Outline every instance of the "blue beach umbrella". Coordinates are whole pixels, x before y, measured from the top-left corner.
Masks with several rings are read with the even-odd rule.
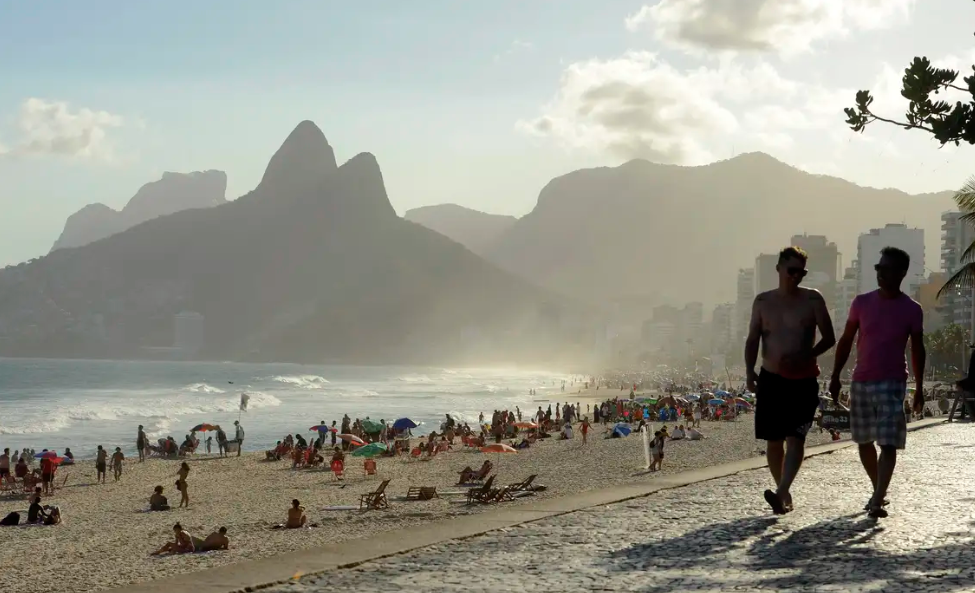
[[[408,418],[401,418],[396,420],[393,424],[394,430],[399,431],[415,428],[418,426],[415,422]]]
[[[628,436],[632,431],[629,425],[622,423],[618,423],[620,424],[615,425],[612,432],[619,433],[621,437]]]
[[[724,400],[715,398],[708,401],[708,404],[715,406],[722,405],[726,402]]]

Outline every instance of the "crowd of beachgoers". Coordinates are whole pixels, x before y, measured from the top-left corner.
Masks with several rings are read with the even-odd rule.
[[[100,450],[93,461],[72,461],[72,451],[7,451],[9,472],[0,479],[0,518],[16,513],[19,529],[4,532],[16,541],[9,549],[44,557],[71,552],[80,560],[60,564],[59,577],[17,562],[7,551],[0,551],[0,565],[14,567],[10,577],[27,584],[26,591],[58,589],[68,591],[90,590],[285,552],[296,547],[321,545],[491,507],[647,479],[651,474],[676,472],[751,457],[761,452],[753,436],[750,396],[733,383],[721,384],[690,376],[673,379],[630,375],[572,379],[535,409],[494,410],[468,422],[445,415],[439,428],[417,427],[409,418],[370,420],[349,418],[303,426],[266,451],[244,452],[245,432],[240,423],[220,436],[215,425],[196,426],[179,444],[151,443],[140,430],[136,434],[139,456]],[[85,554],[103,559],[106,572],[85,570]],[[382,519],[358,509],[383,509]],[[59,530],[55,537],[40,535],[49,529]]]

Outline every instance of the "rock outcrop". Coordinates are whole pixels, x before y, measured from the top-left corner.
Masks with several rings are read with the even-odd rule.
[[[100,203],[88,205],[69,217],[60,236],[53,246],[51,251],[82,246],[110,236],[152,219],[188,209],[213,207],[226,202],[227,175],[221,171],[210,170],[188,173],[164,172],[160,180],[144,184],[120,212]]]

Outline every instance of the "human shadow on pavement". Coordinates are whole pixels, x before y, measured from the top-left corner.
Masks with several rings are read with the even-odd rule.
[[[969,541],[958,541],[939,546],[892,551],[878,548],[872,540],[884,530],[883,523],[859,514],[833,518],[789,532],[770,528],[777,521],[772,518],[750,518],[708,525],[677,537],[639,544],[609,553],[600,567],[611,573],[631,573],[635,570],[648,571],[640,590],[649,593],[667,593],[686,588],[721,589],[730,587],[778,590],[817,590],[840,587],[856,588],[892,584],[911,590],[957,591],[970,589],[975,572],[975,546]]]

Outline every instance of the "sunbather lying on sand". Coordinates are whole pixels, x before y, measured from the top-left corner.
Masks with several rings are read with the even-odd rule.
[[[204,552],[229,549],[229,540],[226,534],[228,528],[221,526],[219,530],[208,535],[207,538],[201,541],[193,537],[195,547],[197,552]]]

